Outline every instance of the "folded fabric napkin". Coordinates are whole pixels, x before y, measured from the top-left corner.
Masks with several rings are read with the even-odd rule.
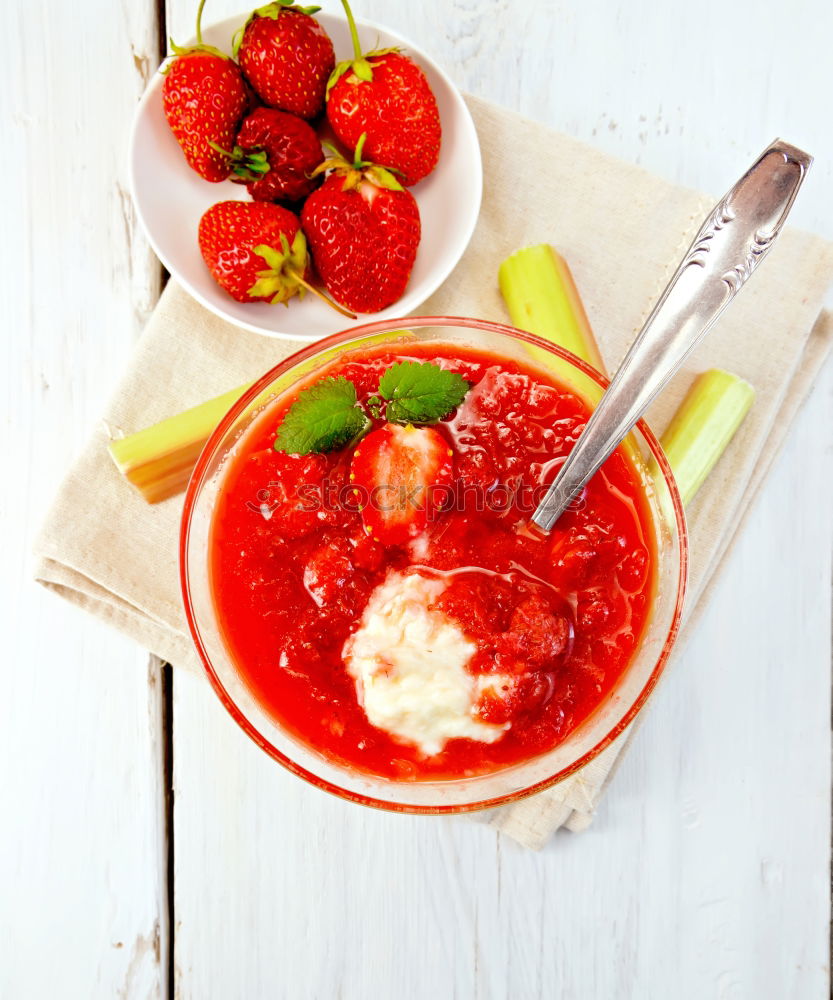
[[[201,669],[186,629],[179,593],[177,549],[181,496],[151,507],[119,476],[105,449],[110,438],[135,431],[257,377],[299,346],[245,332],[211,315],[171,281],[138,344],[133,361],[92,439],[61,488],[36,546],[37,580],[128,634],[177,667]],[[447,282],[421,309],[420,314],[459,315],[506,321],[496,282],[498,262],[521,245],[552,242],[569,261],[609,369],[614,370],[715,199],[686,190],[485,102],[468,98],[483,151],[486,196],[471,247]],[[833,323],[821,304],[833,274],[833,246],[812,235],[787,230],[749,286],[648,415],[651,425],[661,431],[697,371],[719,365],[749,380],[759,393],[754,408],[689,511],[691,566],[686,618],[690,628],[749,506],[832,342]],[[489,822],[524,845],[539,849],[558,827],[585,828],[634,727],[575,776],[544,792],[493,812]],[[546,184],[541,184],[540,163],[546,164]]]

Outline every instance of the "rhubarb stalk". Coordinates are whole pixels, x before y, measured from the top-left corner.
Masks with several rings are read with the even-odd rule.
[[[513,324],[521,330],[533,333],[570,351],[598,370],[604,372],[603,361],[571,272],[564,258],[547,243],[517,250],[501,264],[498,274],[499,287],[508,309]]]
[[[729,372],[718,369],[712,369],[697,376],[661,438],[661,444],[672,469],[684,507],[689,504],[726,448],[751,407],[755,397],[755,390],[748,382]]]
[[[187,485],[192,470],[206,441],[223,416],[250,386],[246,385],[233,390],[122,439],[111,441],[108,450],[118,469],[127,480],[138,489],[149,503],[155,503],[181,492]]]

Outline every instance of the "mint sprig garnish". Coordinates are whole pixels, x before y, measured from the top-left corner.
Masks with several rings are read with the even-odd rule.
[[[355,385],[343,376],[325,378],[301,392],[286,414],[278,429],[274,447],[276,451],[304,455],[314,452],[327,452],[346,446],[363,435],[371,426],[369,418],[358,404]]]
[[[336,450],[358,441],[372,427],[372,422],[358,401],[354,384],[344,376],[330,376],[301,391],[279,426],[274,446],[276,451],[302,455]],[[403,424],[433,424],[444,418],[462,402],[470,386],[460,375],[446,370],[430,362],[402,361],[387,369],[380,380],[378,393],[368,398],[367,408],[374,419]]]
[[[430,362],[402,361],[387,370],[380,380],[379,395],[388,401],[385,410],[386,420],[396,423],[433,424],[444,418],[462,402],[470,386],[460,375],[442,368]]]

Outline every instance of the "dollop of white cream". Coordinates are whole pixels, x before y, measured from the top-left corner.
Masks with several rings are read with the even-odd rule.
[[[491,744],[501,738],[510,726],[486,723],[476,717],[473,710],[479,694],[478,679],[465,669],[477,648],[456,624],[431,606],[445,589],[445,582],[420,575],[391,572],[371,595],[357,631],[346,641],[342,654],[348,671],[355,681],[358,698],[371,724],[387,732],[396,739],[416,746],[426,755],[438,754],[450,739],[465,738]]]

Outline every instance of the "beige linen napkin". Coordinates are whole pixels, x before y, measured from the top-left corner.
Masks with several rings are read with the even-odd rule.
[[[110,437],[128,434],[258,376],[297,347],[240,330],[209,314],[171,281],[138,344],[132,364],[88,446],[62,486],[36,546],[36,577],[41,583],[123,631],[175,666],[200,669],[187,630],[178,593],[177,544],[181,496],[150,507],[119,477],[105,450]],[[496,283],[497,266],[512,250],[535,242],[552,242],[569,260],[608,365],[614,369],[714,200],[674,185],[485,102],[469,98],[484,157],[485,195],[479,223],[468,251],[448,281],[419,311],[423,314],[469,315],[487,319],[506,320]],[[812,235],[787,230],[751,284],[662,397],[649,418],[660,431],[697,371],[714,366],[726,367],[749,380],[758,391],[758,401],[732,444],[690,510],[691,573],[687,617],[689,628],[767,470],[833,339],[831,316],[821,313],[824,294],[833,275],[833,246]],[[577,775],[543,793],[492,813],[491,823],[526,846],[537,848],[562,824],[576,831],[587,825],[630,731]],[[546,164],[545,177],[535,164]]]

